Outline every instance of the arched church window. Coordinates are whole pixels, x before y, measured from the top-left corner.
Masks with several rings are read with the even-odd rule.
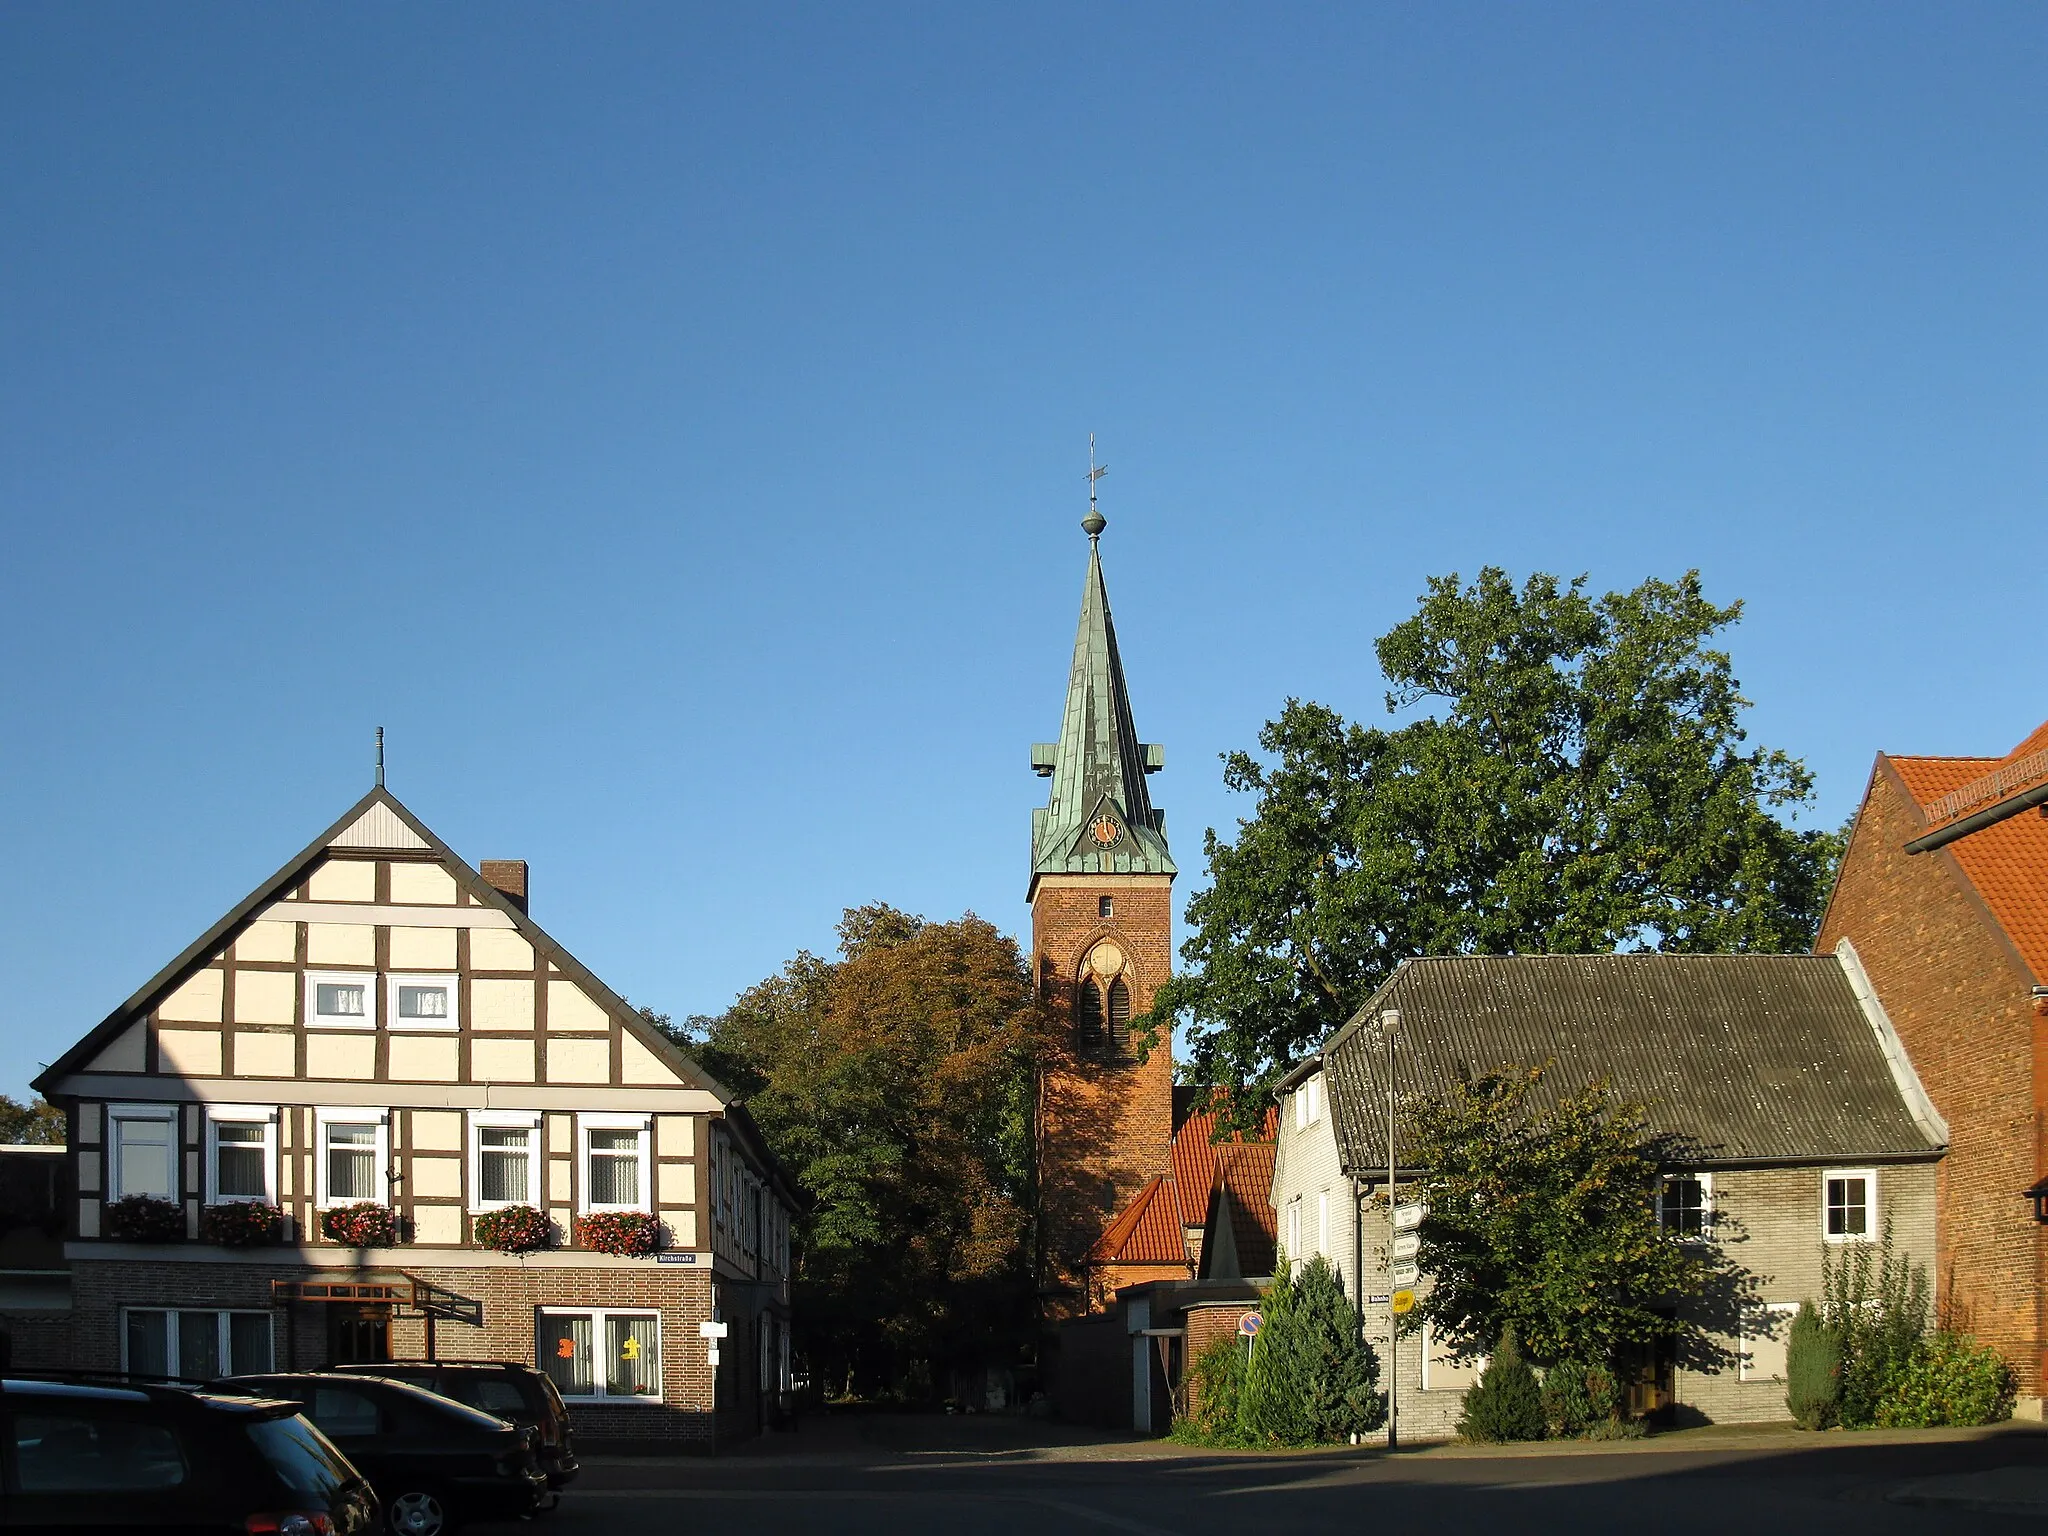
[[[1123,978],[1119,976],[1112,980],[1108,989],[1108,1033],[1110,1046],[1119,1053],[1125,1052],[1129,1047],[1130,998],[1129,990]]]
[[[1101,992],[1092,978],[1084,976],[1077,984],[1075,1014],[1077,1041],[1083,1049],[1099,1049],[1105,1042],[1104,1014]]]

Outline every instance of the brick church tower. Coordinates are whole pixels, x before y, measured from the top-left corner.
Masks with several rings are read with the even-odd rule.
[[[1151,1178],[1168,1173],[1173,1129],[1173,1070],[1170,1038],[1140,1062],[1130,1040],[1130,1021],[1145,1014],[1171,966],[1172,883],[1177,872],[1164,836],[1164,817],[1150,803],[1146,776],[1164,766],[1163,747],[1141,743],[1135,730],[1099,557],[1099,537],[1105,525],[1092,500],[1085,521],[1090,550],[1060,740],[1032,748],[1033,771],[1051,779],[1049,802],[1033,812],[1030,901],[1034,955],[1041,989],[1062,1020],[1061,1037],[1042,1074],[1039,1095],[1040,1288],[1048,1315],[1070,1315],[1087,1309],[1086,1260],[1107,1227]]]

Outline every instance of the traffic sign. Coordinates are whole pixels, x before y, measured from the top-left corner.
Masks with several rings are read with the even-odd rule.
[[[1419,1281],[1419,1268],[1412,1264],[1397,1264],[1392,1267],[1390,1278],[1396,1290],[1413,1286]]]
[[[1238,1331],[1248,1338],[1257,1336],[1263,1326],[1263,1315],[1256,1311],[1247,1311],[1241,1315],[1238,1325]]]
[[[1412,1310],[1417,1302],[1413,1290],[1403,1288],[1393,1293],[1390,1303],[1391,1309],[1398,1317]]]
[[[700,1323],[698,1331],[701,1337],[710,1340],[727,1337],[729,1330],[729,1325],[721,1321],[708,1321]]]
[[[1397,1204],[1393,1209],[1392,1222],[1395,1231],[1404,1232],[1418,1228],[1427,1213],[1427,1205],[1420,1203]]]
[[[1419,1235],[1414,1232],[1403,1232],[1394,1237],[1391,1247],[1391,1255],[1396,1261],[1414,1258],[1419,1252]]]

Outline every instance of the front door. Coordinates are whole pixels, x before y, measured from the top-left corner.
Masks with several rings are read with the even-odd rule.
[[[381,1363],[390,1359],[390,1307],[380,1305],[334,1305],[329,1308],[329,1364],[336,1365]]]
[[[1650,1343],[1624,1349],[1620,1362],[1627,1395],[1627,1411],[1632,1415],[1668,1423],[1675,1403],[1676,1340],[1666,1335]]]

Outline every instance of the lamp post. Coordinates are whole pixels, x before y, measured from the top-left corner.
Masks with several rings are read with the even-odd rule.
[[[1386,1126],[1387,1168],[1386,1200],[1388,1213],[1389,1263],[1388,1324],[1388,1450],[1398,1450],[1398,1315],[1393,1305],[1398,1289],[1392,1282],[1396,1162],[1395,1142],[1396,1122],[1395,1057],[1400,1018],[1399,1010],[1388,1009],[1382,1012],[1380,1018],[1386,1050],[1387,1114]]]

